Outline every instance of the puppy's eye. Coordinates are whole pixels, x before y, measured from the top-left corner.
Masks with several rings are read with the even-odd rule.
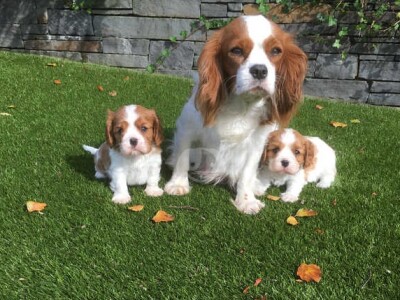
[[[235,47],[230,50],[230,51],[233,55],[237,56],[241,56],[243,55],[243,51],[242,49],[238,47]]]
[[[145,132],[149,129],[145,126],[141,126],[140,128],[141,132]]]
[[[279,152],[279,148],[273,148],[271,151],[275,154],[277,154]]]
[[[273,49],[272,47],[271,54],[272,56],[276,56],[282,53],[282,49],[278,48],[279,47],[274,47]]]
[[[297,148],[294,152],[295,155],[299,155],[301,153]]]
[[[121,134],[123,130],[121,127],[116,127],[114,130],[115,133],[117,134]]]

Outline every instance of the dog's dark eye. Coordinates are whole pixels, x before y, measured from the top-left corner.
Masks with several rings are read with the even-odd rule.
[[[140,129],[142,132],[145,132],[149,129],[145,126],[141,126]]]
[[[238,47],[235,47],[231,49],[230,52],[235,55],[237,56],[241,56],[243,55],[243,51],[242,49]]]
[[[114,130],[115,133],[117,134],[121,134],[123,129],[120,127],[116,127]]]
[[[301,153],[297,148],[294,152],[295,155],[299,155]]]
[[[273,148],[272,151],[275,155],[276,154],[279,152],[279,148]]]
[[[274,47],[273,49],[272,47],[271,54],[272,56],[276,56],[280,54],[281,52],[282,54],[282,50],[280,48],[276,47]]]

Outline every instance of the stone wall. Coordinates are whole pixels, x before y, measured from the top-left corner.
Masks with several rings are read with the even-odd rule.
[[[256,12],[254,1],[224,0],[94,0],[89,14],[85,11],[71,11],[68,7],[72,0],[0,0],[0,50],[6,50],[61,57],[79,61],[103,64],[112,66],[142,69],[155,62],[163,49],[177,46],[158,71],[191,77],[192,70],[196,70],[196,61],[208,35],[212,33],[198,31],[184,41],[173,44],[169,40],[171,36],[177,36],[179,42],[179,33],[184,30],[189,31],[192,22],[197,21],[200,16],[223,19]],[[287,15],[281,12],[278,6],[269,13],[284,29],[295,34],[299,44],[309,56],[309,68],[305,86],[305,94],[314,96],[349,99],[354,101],[379,105],[400,106],[400,38],[399,34],[394,38],[387,36],[382,36],[365,40],[360,39],[354,29],[355,13],[350,12],[340,17],[340,23],[350,27],[350,35],[345,42],[348,52],[347,58],[343,60],[340,52],[331,46],[338,28],[315,23],[317,13],[329,8],[321,6],[316,10],[309,8],[300,12]],[[386,18],[395,17],[395,12],[387,12]]]

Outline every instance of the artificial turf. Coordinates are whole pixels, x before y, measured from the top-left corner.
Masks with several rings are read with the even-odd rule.
[[[111,202],[111,192],[106,182],[95,180],[92,158],[80,146],[85,143],[96,146],[103,142],[106,111],[130,103],[139,104],[156,109],[163,122],[166,137],[171,138],[177,117],[191,90],[191,80],[161,75],[151,75],[132,71],[0,51],[0,266],[0,299],[261,299],[264,295],[268,299],[396,299],[400,293],[400,185],[399,128],[400,110],[307,98],[291,125],[304,134],[319,136],[336,150],[338,175],[333,186],[325,191],[310,184],[304,188],[299,202],[291,204],[263,199],[267,205],[258,215],[250,216],[238,212],[230,202],[232,193],[223,186],[201,185],[194,183],[190,195],[180,197],[164,195],[158,198],[151,198],[144,195],[142,186],[129,188],[133,199],[131,205],[116,205]],[[318,283],[297,282],[296,269],[303,262],[316,264],[322,268],[322,280]],[[301,220],[298,226],[287,225],[285,219],[300,208],[317,210],[317,216]],[[155,224],[150,220],[158,209],[163,209],[175,216],[174,222]],[[42,214],[26,212],[25,202],[32,199],[49,204]],[[133,204],[144,204],[142,212],[134,213],[126,208]],[[171,172],[165,166],[162,171],[162,187],[169,178]],[[340,121],[348,124],[347,128],[333,128],[329,121]],[[257,277],[263,281],[256,287],[252,286]],[[268,193],[276,195],[280,191],[273,187]],[[350,123],[351,119],[359,119],[361,123]],[[53,84],[55,79],[62,80],[60,85]],[[251,286],[247,294],[242,292],[247,286]],[[322,110],[315,109],[316,104],[323,106]]]

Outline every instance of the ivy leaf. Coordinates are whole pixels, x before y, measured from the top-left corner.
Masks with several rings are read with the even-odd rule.
[[[177,41],[177,37],[175,36],[170,36],[169,39],[171,42],[176,43]]]
[[[339,39],[335,39],[335,41],[332,45],[333,47],[339,49],[341,47],[341,43]]]

